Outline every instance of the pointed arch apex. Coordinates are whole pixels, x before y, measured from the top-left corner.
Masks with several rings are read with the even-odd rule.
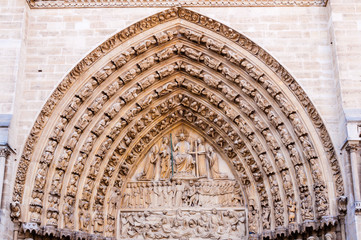
[[[138,164],[161,134],[172,128],[172,117],[187,121],[209,139],[209,145],[217,146],[219,155],[223,157],[243,190],[243,195],[249,194],[247,201],[248,227],[253,236],[263,236],[275,239],[282,235],[292,234],[292,229],[296,228],[298,232],[306,233],[306,229],[301,230],[302,224],[313,222],[320,224],[328,231],[332,221],[339,214],[335,200],[344,196],[344,186],[339,164],[330,138],[324,125],[314,106],[297,82],[273,57],[245,36],[217,21],[183,7],[174,7],[141,20],[116,34],[97,47],[74,67],[55,90],[41,111],[26,142],[19,165],[13,195],[15,220],[33,224],[45,229],[49,226],[54,227],[56,233],[77,231],[108,237],[120,236],[115,221],[122,217],[113,211],[119,206],[113,204],[115,192],[125,199],[121,192],[112,189],[124,189],[137,168]],[[24,214],[15,214],[20,204]],[[84,222],[88,217],[92,219],[93,226]],[[148,186],[137,182],[134,188]],[[163,183],[157,183],[153,186],[166,187]],[[187,159],[193,155],[187,153]]]

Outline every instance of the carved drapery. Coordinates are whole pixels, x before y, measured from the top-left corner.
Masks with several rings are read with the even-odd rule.
[[[40,231],[44,234],[60,236],[73,236],[75,231],[82,235],[93,234],[110,237],[116,237],[116,215],[113,210],[120,207],[114,201],[122,196],[130,177],[136,170],[140,160],[165,133],[176,126],[184,124],[198,132],[220,153],[231,169],[242,190],[247,208],[250,237],[258,235],[273,238],[284,235],[296,234],[310,228],[333,225],[338,214],[334,199],[345,194],[340,168],[330,138],[320,117],[309,99],[291,75],[265,51],[242,35],[216,21],[183,8],[173,8],[157,14],[131,26],[112,37],[93,51],[76,66],[57,87],[40,113],[28,138],[19,164],[14,191],[14,206],[21,206],[24,214],[13,219],[22,222],[33,231]]]

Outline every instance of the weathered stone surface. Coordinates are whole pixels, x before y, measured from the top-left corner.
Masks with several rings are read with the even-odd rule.
[[[342,239],[341,232],[334,233],[337,223],[333,217],[340,215],[350,221],[347,212],[358,208],[359,199],[351,197],[346,202],[344,195],[350,196],[350,188],[345,188],[343,174],[350,171],[346,167],[359,161],[358,122],[347,125],[353,141],[344,146],[340,165],[337,154],[344,140],[342,122],[338,128],[343,105],[348,119],[349,112],[356,113],[358,97],[352,94],[359,88],[343,88],[351,77],[343,70],[352,68],[347,59],[337,54],[346,51],[341,44],[329,46],[327,31],[334,33],[336,41],[347,42],[343,34],[332,30],[338,28],[340,6],[335,3],[324,8],[295,9],[276,9],[280,14],[269,13],[265,10],[236,8],[223,8],[224,14],[219,14],[217,9],[197,9],[207,15],[212,15],[238,30],[242,31],[267,48],[292,72],[293,77],[269,54],[241,34],[216,21],[186,9],[176,8],[137,23],[113,36],[90,53],[66,76],[49,98],[49,94],[62,77],[84,53],[108,34],[130,23],[118,19],[122,9],[93,10],[68,10],[70,15],[62,16],[62,10],[43,10],[35,12],[24,7],[24,3],[16,2],[6,16],[18,14],[12,21],[21,23],[7,26],[26,32],[26,40],[5,46],[5,55],[19,66],[19,74],[8,70],[3,80],[14,86],[16,78],[19,85],[15,100],[15,87],[3,94],[3,113],[14,113],[13,123],[10,127],[9,143],[17,152],[19,161],[14,161],[15,155],[9,155],[4,190],[5,212],[16,222],[23,222],[25,235],[34,232],[42,236],[114,237],[121,233],[116,224],[121,217],[114,213],[122,207],[123,192],[133,192],[126,187],[134,184],[144,190],[158,188],[162,193],[166,187],[174,192],[177,186],[192,188],[189,178],[194,177],[193,183],[219,187],[229,182],[242,188],[242,207],[246,206],[244,223],[234,226],[248,229],[250,240],[258,235],[273,238],[320,229],[327,239]],[[163,138],[180,126],[199,137],[188,140],[190,153],[177,155],[182,141],[173,137],[174,157],[182,180],[180,184],[175,180],[165,184],[170,177],[170,141]],[[211,215],[211,209],[205,209],[185,195],[179,207],[195,207],[195,216]],[[238,205],[218,205],[220,197],[216,194],[208,208],[218,208],[219,217],[231,218],[221,208],[235,209]],[[139,8],[129,19],[135,20],[147,13]],[[156,238],[157,220],[153,218],[152,235],[147,238]],[[330,61],[332,55],[341,62],[339,70]],[[345,231],[348,236],[355,235],[356,229],[348,226]],[[205,155],[194,153],[203,142]],[[338,74],[341,85],[335,84],[332,73]],[[331,12],[333,26],[328,25],[327,11]],[[198,237],[212,237],[203,229],[205,235],[193,233]],[[353,99],[341,105],[340,97]],[[48,97],[31,131],[35,117]],[[70,39],[78,39],[72,46],[66,46]],[[307,25],[310,20],[318,22],[312,28]],[[172,238],[186,237],[179,233],[173,233]],[[26,61],[17,61],[17,56],[26,56]],[[6,221],[2,227],[15,226]],[[13,233],[4,231],[5,239]],[[201,183],[205,174],[210,179]],[[259,16],[250,22],[249,16]],[[186,217],[191,224],[196,219]],[[334,144],[326,131],[327,126]],[[356,189],[356,184],[347,184]],[[303,37],[311,37],[306,42]],[[313,49],[317,44],[319,51]]]

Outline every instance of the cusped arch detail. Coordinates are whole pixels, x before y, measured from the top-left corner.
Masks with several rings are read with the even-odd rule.
[[[153,138],[158,139],[174,124],[183,124],[199,130],[226,160],[241,187],[247,212],[250,237],[260,236],[274,238],[305,232],[309,228],[329,227],[336,223],[338,214],[337,200],[344,195],[344,186],[339,164],[331,141],[323,122],[312,103],[295,79],[271,56],[256,44],[238,32],[210,18],[183,8],[172,8],[142,20],[121,31],[103,43],[82,60],[64,79],[56,88],[41,111],[26,142],[18,168],[13,196],[14,212],[22,210],[21,214],[14,214],[14,221],[23,222],[40,233],[60,237],[73,235],[86,236],[93,234],[106,237],[119,237],[117,226],[119,214],[113,210],[120,208],[113,201],[121,201],[129,173],[134,172],[144,155],[154,143]]]

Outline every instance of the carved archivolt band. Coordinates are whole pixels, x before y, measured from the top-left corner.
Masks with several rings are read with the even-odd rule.
[[[80,62],[59,85],[43,108],[27,140],[19,166],[14,191],[13,215],[15,220],[27,223],[35,223],[47,229],[62,229],[61,234],[65,236],[76,230],[86,233],[96,233],[115,237],[116,221],[112,199],[116,196],[120,197],[129,179],[150,147],[172,128],[178,124],[185,124],[196,131],[223,154],[241,187],[248,207],[249,229],[252,233],[272,237],[288,233],[304,231],[306,227],[313,227],[321,219],[328,224],[338,214],[334,199],[345,194],[341,173],[333,147],[326,129],[313,105],[297,83],[283,67],[261,48],[237,32],[209,18],[182,8],[174,8],[155,15],[133,25],[117,34],[96,49]],[[132,40],[132,45],[126,48],[121,44]],[[93,227],[94,223],[104,222],[102,226]],[[22,215],[15,213],[20,210],[20,205],[23,211]]]
[[[188,7],[249,7],[258,6],[263,7],[300,6],[304,7],[311,6],[327,6],[327,0],[312,0],[296,1],[282,0],[254,1],[244,0],[222,1],[201,0],[193,1],[174,0],[170,1],[158,0],[149,1],[141,0],[130,0],[98,1],[100,2],[92,1],[84,1],[80,2],[75,0],[27,0],[31,8],[82,8],[86,7],[87,8],[92,7],[96,8],[105,7],[173,7],[177,6]]]

